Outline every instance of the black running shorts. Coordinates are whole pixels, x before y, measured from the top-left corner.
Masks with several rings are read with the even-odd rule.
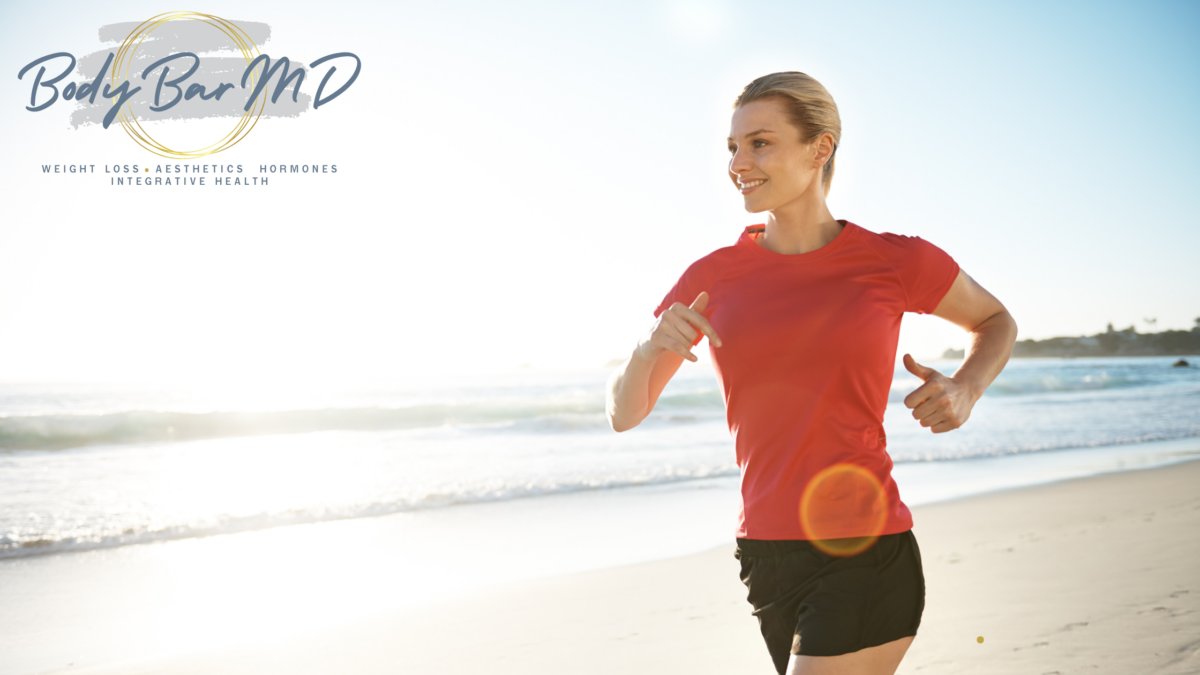
[[[769,651],[779,673],[784,674],[791,654],[826,656],[846,654],[917,634],[925,603],[925,584],[919,549],[912,530],[881,536],[868,548],[855,556],[841,557],[829,555],[806,540],[768,540],[738,539],[735,555],[741,562],[741,577]]]

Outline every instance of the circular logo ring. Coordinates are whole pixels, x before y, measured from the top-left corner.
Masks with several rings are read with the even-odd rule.
[[[212,15],[195,12],[180,11],[160,14],[138,25],[122,43],[115,58],[111,76],[112,87],[116,88],[118,73],[124,68],[124,80],[128,80],[133,57],[143,41],[158,27],[171,20],[197,20],[212,26],[226,34],[240,50],[248,65],[253,62],[254,55],[261,54],[248,34],[233,23]],[[217,153],[230,148],[244,138],[257,123],[266,105],[267,96],[261,96],[256,105],[245,111],[233,130],[216,142],[206,147],[189,151],[173,150],[155,140],[124,105],[118,112],[116,117],[127,133],[141,146],[154,154],[171,159],[194,159]],[[257,75],[252,72],[252,81],[257,85]],[[116,96],[111,99],[115,105]]]

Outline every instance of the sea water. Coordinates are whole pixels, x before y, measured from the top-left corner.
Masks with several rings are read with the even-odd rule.
[[[604,414],[605,371],[543,374],[532,372],[430,383],[398,381],[338,388],[222,391],[137,386],[0,384],[0,559],[232,533],[265,528],[628,487],[688,483],[738,475],[722,397],[710,367],[687,364],[666,388],[653,413],[636,429],[618,435],[609,428]],[[902,497],[916,504],[926,500],[899,479],[911,468],[935,463],[949,486],[979,458],[1011,458],[995,464],[999,473],[1022,456],[1200,436],[1200,368],[1171,368],[1176,358],[1014,359],[977,404],[967,425],[951,433],[933,434],[913,420],[902,399],[921,382],[898,365],[884,423]],[[949,375],[959,363],[948,360],[928,364]],[[1033,473],[1023,479],[1032,484],[1059,477]]]

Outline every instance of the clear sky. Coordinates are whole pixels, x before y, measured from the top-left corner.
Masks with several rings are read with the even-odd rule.
[[[514,2],[211,2],[201,9],[227,19],[270,23],[273,35],[262,51],[306,63],[331,52],[353,51],[363,59],[363,74],[339,100],[294,120],[266,120],[236,147],[205,160],[212,163],[337,163],[337,176],[281,176],[265,188],[134,190],[111,187],[105,175],[45,176],[45,163],[169,164],[143,150],[116,127],[70,129],[66,104],[29,113],[30,81],[15,78],[24,64],[52,52],[93,53],[100,25],[144,20],[166,9],[158,3],[4,4],[0,64],[10,78],[0,97],[0,185],[6,206],[0,229],[0,379],[356,376],[444,370],[593,367],[627,355],[652,320],[652,310],[689,263],[734,239],[762,215],[746,213],[726,174],[730,105],[745,83],[768,72],[801,69],[823,82],[839,104],[844,125],[830,210],[871,230],[918,235],[942,247],[1011,309],[1024,339],[1096,333],[1109,322],[1143,331],[1190,327],[1200,312],[1200,189],[1200,6],[1195,3],[740,3],[709,1],[566,3]],[[965,344],[965,334],[937,318],[908,316],[900,348],[926,358]]]

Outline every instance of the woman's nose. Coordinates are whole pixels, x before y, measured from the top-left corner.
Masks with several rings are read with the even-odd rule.
[[[739,174],[746,173],[752,167],[748,157],[738,149],[731,158],[729,166],[729,171],[734,174]]]

